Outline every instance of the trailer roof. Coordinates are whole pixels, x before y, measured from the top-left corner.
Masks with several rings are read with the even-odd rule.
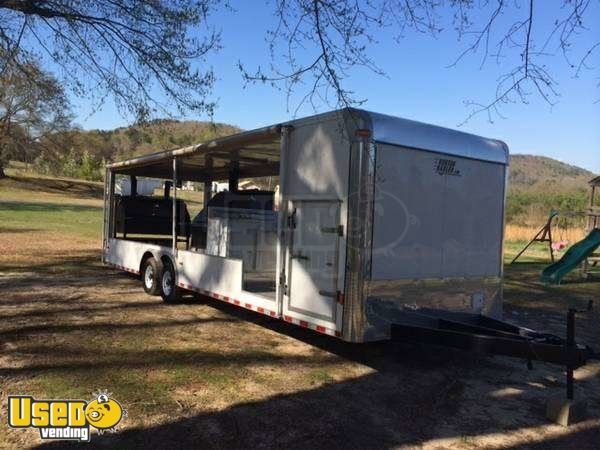
[[[362,111],[370,121],[374,140],[379,142],[436,152],[473,159],[504,164],[508,164],[509,160],[508,146],[502,141],[483,137],[443,127],[368,111]]]
[[[170,178],[172,174],[172,158],[178,157],[178,175],[184,180],[197,181],[227,179],[230,161],[239,161],[240,178],[277,175],[279,170],[281,127],[286,126],[298,126],[304,123],[325,120],[340,119],[345,112],[355,119],[361,119],[371,131],[373,140],[378,142],[508,165],[508,147],[501,141],[482,137],[446,128],[359,109],[335,110],[334,111],[240,133],[178,149],[159,152],[109,164],[106,167],[117,173],[156,178]]]

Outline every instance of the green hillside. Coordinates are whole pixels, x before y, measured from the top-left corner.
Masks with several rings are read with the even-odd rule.
[[[232,134],[242,131],[237,127],[226,124],[195,121],[159,120],[143,125],[124,127],[106,131],[102,130],[78,131],[72,132],[88,146],[107,151],[106,156],[113,160],[121,159],[144,154],[181,147],[223,136]]]
[[[507,216],[507,222],[528,225],[534,225],[542,222],[550,210],[555,209],[563,213],[578,213],[585,210],[588,200],[588,182],[595,175],[590,171],[543,156],[539,156],[515,154],[510,158]],[[574,226],[583,225],[583,216],[562,214],[562,220]]]
[[[571,191],[579,192],[587,190],[587,183],[595,175],[587,170],[555,160],[549,157],[519,154],[511,155],[510,164],[509,185],[512,192],[573,192]]]
[[[222,136],[233,134],[242,131],[237,127],[227,124],[193,121],[157,120],[147,124],[119,128],[112,130],[85,130],[77,129],[56,135],[46,144],[32,162],[39,172],[49,175],[65,177],[79,178],[98,181],[102,179],[104,163],[149,153],[182,147]]]

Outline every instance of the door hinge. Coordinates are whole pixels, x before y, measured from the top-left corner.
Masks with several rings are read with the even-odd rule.
[[[282,291],[283,289],[283,294],[287,296],[288,294],[288,287],[286,283],[286,278],[285,273],[281,273],[279,279],[279,286],[280,284]]]

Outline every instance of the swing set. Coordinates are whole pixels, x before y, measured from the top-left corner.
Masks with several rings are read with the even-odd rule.
[[[555,210],[551,210],[548,217],[547,221],[528,243],[521,250],[513,259],[510,264],[512,264],[535,242],[547,243],[549,251],[551,262],[555,262],[554,251],[561,251],[569,245],[569,241],[564,237],[568,236],[570,224],[568,218],[581,214],[579,213],[560,213]],[[557,241],[553,241],[552,228],[553,222],[557,222],[556,226],[558,230],[559,238]]]

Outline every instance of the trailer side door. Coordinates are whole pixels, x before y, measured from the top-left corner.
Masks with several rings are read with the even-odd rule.
[[[284,314],[301,320],[335,322],[338,291],[339,250],[341,229],[340,224],[340,200],[295,199],[291,204],[289,219],[290,237],[287,254],[287,284],[284,305]]]

